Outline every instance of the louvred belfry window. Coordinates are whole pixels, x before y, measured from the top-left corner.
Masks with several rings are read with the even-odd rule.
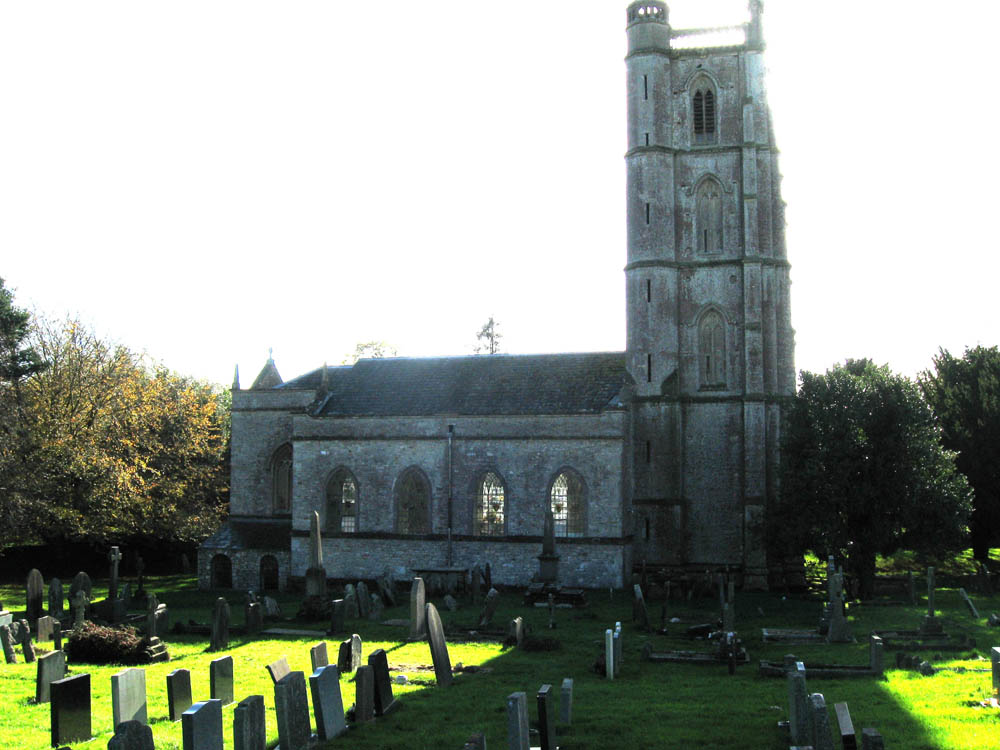
[[[693,97],[693,119],[695,143],[715,143],[716,122],[715,103],[715,95],[711,88],[706,86],[695,90]]]

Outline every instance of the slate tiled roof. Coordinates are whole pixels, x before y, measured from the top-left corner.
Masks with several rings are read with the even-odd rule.
[[[259,549],[290,550],[291,523],[289,519],[246,519],[230,518],[217,532],[203,542],[201,547],[207,549],[224,549],[228,550]]]
[[[463,415],[516,415],[597,413],[606,410],[623,408],[621,393],[627,379],[624,352],[524,355],[485,355],[439,358],[395,358],[361,359],[354,366],[327,367],[327,393],[313,413],[323,416],[424,416],[448,414]],[[322,380],[322,368],[277,387],[284,388],[319,388]]]

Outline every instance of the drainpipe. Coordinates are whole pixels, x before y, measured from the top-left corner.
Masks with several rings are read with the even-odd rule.
[[[453,447],[454,425],[448,425],[448,489],[447,512],[447,528],[448,534],[446,554],[446,567],[451,567],[453,563],[452,529],[453,525]]]

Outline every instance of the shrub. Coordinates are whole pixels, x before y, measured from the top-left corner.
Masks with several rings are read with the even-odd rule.
[[[147,661],[146,649],[149,644],[148,639],[140,637],[134,627],[127,626],[117,627],[105,627],[86,621],[81,629],[73,631],[69,637],[66,648],[67,654],[74,663],[135,665]]]

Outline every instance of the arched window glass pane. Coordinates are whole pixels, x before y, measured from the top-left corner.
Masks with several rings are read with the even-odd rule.
[[[585,525],[582,481],[574,473],[568,471],[560,473],[553,483],[550,492],[550,505],[554,521],[555,535],[563,537],[574,536],[583,536]]]
[[[352,477],[346,477],[341,484],[342,495],[341,512],[341,531],[348,533],[357,531],[357,487]]]
[[[479,485],[477,503],[477,531],[480,535],[493,536],[502,536],[504,532],[505,508],[505,498],[503,485],[499,477],[493,472],[488,472]]]
[[[716,105],[713,87],[705,78],[701,78],[694,86],[692,97],[692,108],[694,141],[698,144],[715,142],[716,124]]]

